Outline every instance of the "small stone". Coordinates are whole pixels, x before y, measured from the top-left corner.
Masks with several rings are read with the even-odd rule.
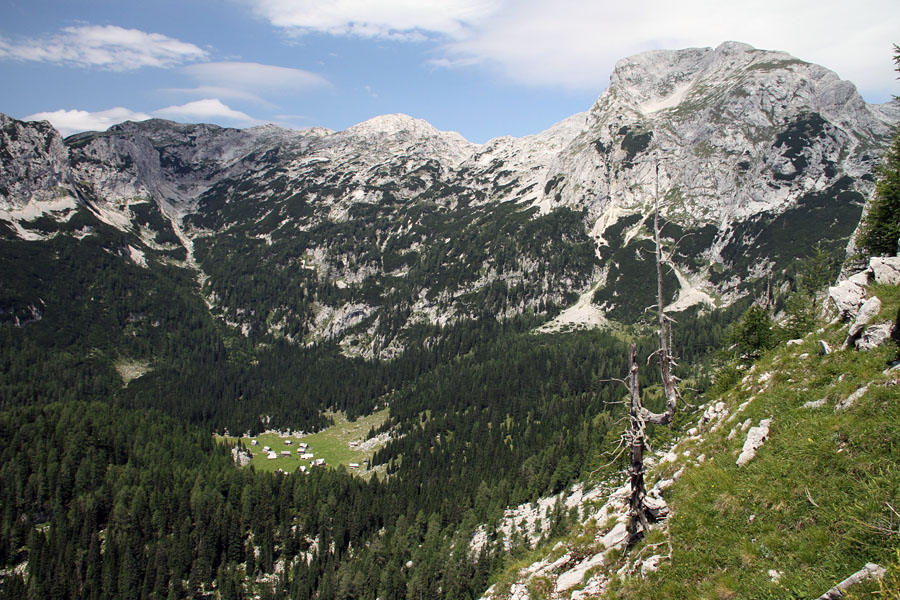
[[[779,570],[770,569],[767,573],[773,583],[778,583],[782,576],[782,572],[778,571]]]
[[[819,343],[819,355],[826,355],[831,354],[832,350],[829,344],[823,340],[819,340],[818,345]]]
[[[803,353],[799,355],[798,354],[798,359],[803,360],[805,360],[809,358],[809,354],[807,353]]]
[[[660,562],[663,557],[659,555],[654,555],[643,561],[641,568],[641,573],[643,577],[650,573],[658,571]]]
[[[660,464],[664,464],[668,462],[674,462],[678,459],[678,455],[675,451],[670,451],[664,455],[660,460]]]
[[[863,271],[853,275],[848,278],[849,281],[863,287],[867,287],[869,283],[869,275],[868,271]]]
[[[809,401],[803,404],[803,408],[809,409],[820,408],[824,406],[826,402],[826,398],[822,398],[815,401]]]
[[[601,538],[600,542],[604,548],[608,549],[616,547],[626,540],[628,535],[626,522],[622,521],[618,521],[614,527],[605,535]]]
[[[655,485],[653,489],[659,492],[666,490],[674,484],[674,479],[660,479]]]
[[[742,466],[754,458],[758,449],[760,448],[768,437],[769,429],[772,419],[763,419],[758,427],[751,428],[748,432],[743,448],[736,462],[737,466]]]
[[[665,519],[669,513],[669,509],[666,502],[660,496],[653,496],[648,494],[644,499],[644,504],[651,516],[657,520]]]
[[[801,339],[791,339],[786,342],[786,346],[790,347],[791,346],[797,345],[801,345],[804,341]]]
[[[880,312],[882,304],[879,298],[874,296],[866,301],[860,308],[855,321],[849,330],[847,338],[844,344],[844,348],[850,347],[855,341],[866,328],[866,325]]]

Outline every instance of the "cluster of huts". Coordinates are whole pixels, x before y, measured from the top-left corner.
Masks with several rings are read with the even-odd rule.
[[[308,444],[300,441],[297,445],[296,452],[299,459],[312,461],[310,466],[325,467],[326,463],[325,459],[321,458],[316,459]],[[266,455],[267,459],[272,460],[282,457],[289,457],[293,454],[290,449],[285,449],[278,452],[269,446],[263,446],[262,450]],[[300,472],[308,472],[307,468],[304,464],[299,467]],[[294,445],[294,440],[285,440],[285,445],[290,446]],[[259,445],[258,440],[254,439],[249,443],[253,446]]]
[[[297,442],[296,452],[300,460],[311,461],[309,467],[321,467],[328,466],[324,458],[315,458],[314,454],[308,444],[304,442]],[[292,453],[290,449],[285,449],[277,451],[269,446],[263,446],[262,450],[268,460],[272,460],[284,457],[290,457]],[[310,469],[305,465],[300,465],[297,470],[303,473],[308,473]],[[353,462],[348,465],[350,469],[358,469],[362,467],[360,463]],[[294,446],[294,440],[287,439],[283,442],[287,446]],[[251,446],[258,446],[260,441],[253,439],[249,442]],[[356,447],[358,442],[351,442],[350,447]],[[363,463],[368,463],[368,459],[364,459]]]

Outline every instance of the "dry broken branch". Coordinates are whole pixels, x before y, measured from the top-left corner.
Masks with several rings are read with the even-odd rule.
[[[843,597],[845,591],[850,587],[868,579],[875,577],[879,578],[884,576],[886,572],[884,568],[874,563],[867,563],[864,567],[832,588],[824,594],[820,596],[817,600],[836,600]]]

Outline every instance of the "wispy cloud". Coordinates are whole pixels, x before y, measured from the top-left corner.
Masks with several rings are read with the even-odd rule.
[[[101,26],[88,25],[66,28],[56,35],[40,39],[30,38],[0,38],[0,58],[100,68],[116,71],[124,71],[147,67],[169,67],[205,58],[208,54],[196,45],[178,40],[158,33],[149,33],[134,29],[127,29],[113,25]]]
[[[93,112],[81,110],[62,110],[36,113],[28,116],[23,120],[32,121],[48,121],[64,136],[83,131],[104,131],[113,125],[126,121],[140,121],[152,118],[151,115],[121,107],[117,107],[106,110]]]
[[[352,35],[362,37],[396,39],[408,41],[422,41],[433,35],[455,38],[465,36],[468,28],[484,19],[495,11],[501,3],[495,0],[332,0],[325,2],[318,0],[245,0],[261,16],[276,26],[296,33],[319,32],[337,35]]]
[[[325,77],[309,71],[250,62],[220,61],[184,66],[181,71],[197,83],[195,87],[165,88],[160,91],[205,98],[221,98],[240,101],[249,101],[273,110],[277,105],[272,102],[272,98],[288,93],[293,94],[330,87],[330,83]]]
[[[163,88],[158,91],[162,92],[208,98],[211,97],[224,98],[234,100],[249,101],[268,106],[274,106],[258,94],[245,90],[233,88],[210,85],[201,85],[201,86],[185,88]]]
[[[304,70],[250,62],[221,61],[195,64],[183,67],[182,71],[199,83],[203,87],[213,86],[246,93],[275,92],[304,90],[328,87],[330,83],[323,76]]]

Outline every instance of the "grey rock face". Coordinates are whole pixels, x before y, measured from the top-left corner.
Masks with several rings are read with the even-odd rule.
[[[71,153],[73,175],[79,180],[90,182],[93,193],[99,199],[114,203],[137,197],[151,197],[190,209],[200,195],[225,178],[238,177],[247,172],[259,168],[286,150],[302,144],[307,136],[273,126],[257,127],[245,130],[228,129],[212,125],[185,125],[155,119],[138,123],[128,122],[117,125],[102,133],[90,132],[70,136],[66,141]]]
[[[565,150],[558,163],[566,181],[560,190],[562,202],[587,205],[592,214],[601,214],[608,204],[638,208],[651,197],[654,168],[645,161],[661,159],[660,185],[663,190],[678,188],[683,202],[667,211],[702,224],[744,219],[762,211],[782,211],[805,191],[819,189],[839,175],[827,165],[841,165],[839,171],[857,179],[870,171],[872,157],[864,158],[865,149],[878,145],[891,134],[891,124],[884,114],[867,106],[851,84],[825,68],[801,61],[785,53],[758,50],[744,44],[726,43],[716,48],[650,51],[617,62],[610,86],[591,110],[586,130]]]
[[[20,208],[31,202],[52,202],[61,197],[69,196],[69,153],[58,132],[47,122],[25,123],[0,114],[0,209],[13,209]]]

